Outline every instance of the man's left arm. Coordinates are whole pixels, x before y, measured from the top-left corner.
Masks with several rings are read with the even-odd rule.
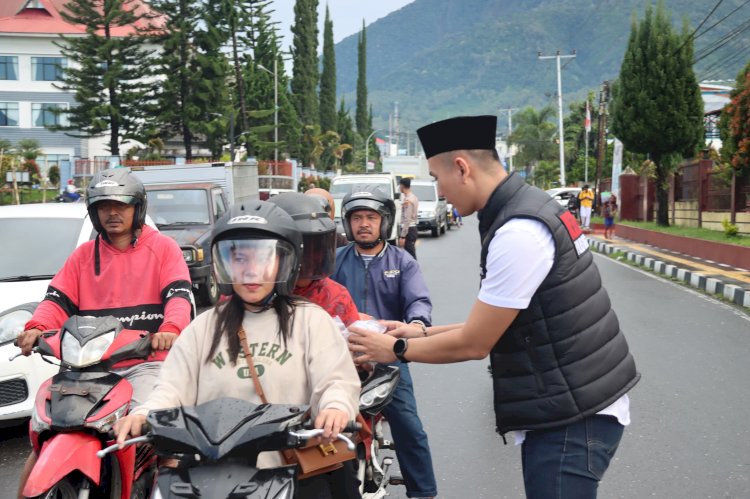
[[[403,317],[397,318],[408,323],[416,320],[422,322],[426,326],[431,326],[431,317],[432,305],[428,289],[420,269],[416,261],[410,259],[401,261],[406,262],[401,269],[400,289],[401,293],[401,300],[403,312]]]
[[[182,256],[181,250],[173,240],[169,239],[163,254],[164,258],[161,263],[160,276],[161,299],[164,306],[164,319],[153,339],[152,345],[155,350],[164,350],[169,349],[177,336],[190,322],[194,314],[194,302],[192,292],[192,287],[188,268]]]

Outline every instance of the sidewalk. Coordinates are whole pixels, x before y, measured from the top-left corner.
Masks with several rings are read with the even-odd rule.
[[[595,230],[587,234],[590,248],[604,254],[622,253],[623,258],[639,266],[668,278],[671,278],[708,293],[723,296],[726,300],[750,310],[750,269],[739,269],[648,245],[637,243],[616,237],[606,241],[601,230]]]

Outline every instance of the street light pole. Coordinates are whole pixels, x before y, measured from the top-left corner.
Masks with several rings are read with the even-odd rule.
[[[274,151],[274,169],[278,163],[278,89],[278,75],[277,66],[278,62],[276,56],[274,56],[274,68],[272,72],[259,63],[257,67],[273,75],[274,79],[274,142],[275,146]]]
[[[378,132],[383,131],[382,129],[377,129],[370,133],[366,140],[366,147],[365,168],[365,172],[367,172],[367,168],[369,160],[369,142],[373,135]]]
[[[574,49],[571,55],[561,55],[559,49],[555,56],[543,56],[542,52],[538,52],[538,59],[556,59],[557,73],[558,115],[559,139],[560,174],[560,186],[562,187],[566,185],[565,175],[564,152],[563,115],[562,95],[561,74],[561,70],[560,59],[571,59],[576,57],[576,52]]]

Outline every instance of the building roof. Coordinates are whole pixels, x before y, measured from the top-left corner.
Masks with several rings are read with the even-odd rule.
[[[0,0],[0,34],[46,34],[53,35],[62,34],[66,35],[77,34],[82,35],[86,33],[85,26],[68,23],[60,14],[70,0]],[[146,29],[149,22],[145,19],[131,25],[112,28],[112,36],[124,36],[135,33],[139,29]],[[149,5],[142,0],[130,0],[127,4],[127,8],[131,8],[137,13],[150,11]]]

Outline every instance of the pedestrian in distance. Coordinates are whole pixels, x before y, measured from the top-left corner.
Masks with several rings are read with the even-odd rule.
[[[365,186],[359,190],[355,188],[343,198],[341,210],[342,221],[350,244],[337,250],[335,273],[330,277],[347,288],[360,312],[378,319],[398,320],[413,324],[422,329],[431,323],[432,306],[427,287],[416,260],[404,250],[388,243],[387,238],[395,219],[396,209],[393,200],[377,187]],[[383,411],[389,423],[408,498],[425,498],[437,496],[437,490],[428,438],[418,414],[412,379],[407,365],[394,359],[388,359],[400,368],[400,379],[391,402]]]
[[[398,246],[404,249],[416,260],[416,242],[418,238],[418,205],[419,201],[417,197],[411,190],[411,178],[404,177],[399,180],[399,189],[401,193],[402,208],[401,217],[401,225],[398,243]]]
[[[115,425],[118,442],[122,444],[127,437],[140,435],[149,411],[179,406],[193,406],[224,397],[232,397],[258,404],[267,402],[275,404],[309,405],[314,428],[323,428],[324,444],[334,438],[357,415],[360,382],[345,341],[331,318],[321,307],[292,295],[302,256],[302,239],[293,219],[283,210],[270,202],[256,201],[232,206],[217,222],[212,232],[213,269],[223,294],[231,297],[200,315],[185,329],[166,360],[155,388],[146,401]],[[296,497],[302,499],[326,499],[330,497],[329,477],[315,476],[300,481]],[[259,454],[258,468],[280,467],[286,464],[279,452]],[[257,371],[259,389],[248,374],[248,369]]]
[[[608,199],[602,204],[602,212],[604,219],[604,227],[605,225],[604,233],[605,239],[611,239],[615,228],[615,218],[617,215],[618,208],[616,196],[612,193]]]
[[[578,196],[580,203],[580,215],[581,227],[585,230],[590,230],[590,222],[594,198],[594,194],[587,183],[582,189]]]
[[[127,365],[113,370],[129,381],[133,388],[131,407],[143,403],[152,390],[164,359],[178,336],[191,320],[194,305],[189,272],[179,247],[174,240],[146,225],[147,196],[144,185],[126,167],[100,171],[93,176],[86,192],[86,202],[90,219],[97,233],[96,238],[78,247],[51,281],[45,296],[19,336],[17,342],[24,355],[29,355],[39,336],[46,330],[57,329],[72,315],[106,316],[115,315],[129,329],[149,331],[154,352],[146,361],[127,361]],[[18,497],[23,497],[23,487],[35,464],[37,457],[32,451],[21,474]]]
[[[631,419],[628,393],[640,378],[584,235],[571,213],[544,192],[527,184],[519,175],[505,173],[495,150],[496,116],[454,117],[417,130],[432,174],[441,193],[465,215],[479,212],[481,288],[465,323],[431,327],[389,322],[389,334],[376,335],[355,327],[350,328],[350,350],[363,354],[356,361],[449,363],[490,357],[496,429],[503,436],[512,431],[517,445],[522,445],[522,465],[526,496],[531,499],[595,498],[599,484]]]

